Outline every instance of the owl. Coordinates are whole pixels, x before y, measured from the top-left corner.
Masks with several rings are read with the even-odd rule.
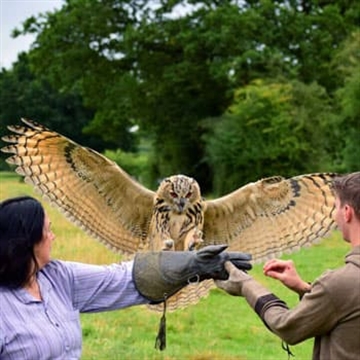
[[[47,200],[61,211],[71,221],[114,251],[130,255],[140,251],[193,250],[209,244],[228,244],[228,250],[252,253],[253,262],[260,262],[308,246],[329,234],[336,227],[332,215],[334,208],[334,196],[331,189],[331,180],[337,175],[332,173],[320,173],[301,175],[286,179],[280,176],[266,178],[247,184],[220,198],[207,200],[202,198],[200,187],[196,180],[184,175],[174,175],[164,179],[156,191],[144,187],[115,163],[94,150],[84,147],[61,135],[31,120],[22,119],[23,125],[8,126],[13,133],[2,138],[9,144],[1,150],[12,155],[6,161],[16,166],[16,171]],[[207,280],[199,284],[191,284],[169,299],[168,307],[170,311],[195,303],[209,292],[213,285],[213,280]]]

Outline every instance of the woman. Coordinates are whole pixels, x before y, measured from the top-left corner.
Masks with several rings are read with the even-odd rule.
[[[208,278],[226,279],[228,275],[224,268],[225,261],[230,260],[242,269],[250,269],[249,256],[245,254],[224,252],[225,246],[209,246],[197,252],[159,252],[136,254],[134,261],[106,266],[98,266],[79,263],[51,260],[51,247],[55,237],[51,229],[51,223],[40,202],[31,197],[19,197],[0,202],[0,359],[78,359],[81,355],[81,330],[79,313],[104,311],[124,308],[128,306],[161,302],[182,288],[195,276],[201,281]],[[166,280],[162,275],[166,272]]]

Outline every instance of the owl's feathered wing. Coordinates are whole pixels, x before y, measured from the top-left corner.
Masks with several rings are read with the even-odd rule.
[[[279,256],[283,253],[290,253],[318,241],[329,234],[336,227],[333,217],[335,199],[331,187],[331,180],[338,175],[333,173],[319,173],[298,176],[287,179],[277,176],[261,180],[248,184],[232,193],[220,198],[206,202],[205,218],[203,231],[206,244],[229,243],[229,250],[251,252],[254,261],[258,262]]]
[[[6,161],[17,166],[16,172],[25,177],[25,181],[34,186],[36,190],[68,217],[73,222],[114,251],[127,254],[133,254],[146,245],[148,227],[152,214],[154,193],[139,184],[114,163],[95,151],[81,146],[67,138],[33,121],[22,119],[27,126],[12,126],[8,128],[16,134],[5,136],[3,140],[12,144],[2,149],[2,151],[15,154]]]
[[[14,135],[3,136],[3,140],[11,144],[1,150],[13,154],[7,161],[17,166],[16,171],[25,177],[25,181],[33,186],[72,221],[113,250],[129,254],[149,249],[148,236],[149,226],[153,213],[155,192],[147,189],[138,183],[113,162],[93,150],[81,146],[67,138],[32,121],[22,119],[26,126],[9,126]],[[229,243],[229,249],[252,253],[254,261],[261,261],[310,244],[327,235],[335,226],[331,216],[334,206],[334,199],[329,183],[336,174],[309,174],[286,179],[275,177],[249,184],[221,198],[205,202],[203,234],[204,244]],[[202,297],[206,295],[213,284],[211,279],[196,285],[190,285],[169,299],[168,309],[172,310],[195,303]]]
[[[10,126],[9,128],[14,134],[2,137],[4,141],[12,144],[0,149],[4,152],[13,154],[6,162],[17,166],[15,171],[24,177],[26,182],[31,185],[48,201],[62,212],[71,221],[93,237],[100,241],[113,251],[125,254],[133,254],[138,251],[156,250],[149,244],[148,233],[153,213],[155,192],[147,189],[138,183],[113,162],[90,148],[83,147],[69,139],[31,120],[21,119],[25,126]],[[213,284],[213,280],[208,280],[201,283],[188,286],[167,300],[167,309],[171,311],[196,303],[203,297],[207,295]],[[162,311],[162,306],[149,306],[154,311]]]

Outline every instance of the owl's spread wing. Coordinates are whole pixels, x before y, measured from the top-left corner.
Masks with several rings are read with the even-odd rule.
[[[21,119],[27,126],[12,126],[8,128],[16,134],[4,136],[3,140],[11,144],[1,150],[14,155],[6,160],[11,164],[17,165],[16,171],[25,177],[25,181],[33,185],[37,191],[53,204],[73,222],[84,229],[88,234],[96,238],[115,251],[131,254],[137,251],[145,241],[152,212],[154,193],[140,185],[114,163],[95,151],[81,146],[67,138],[32,121]]]
[[[206,202],[205,221],[203,230],[205,243],[229,243],[229,250],[243,251],[251,253],[255,262],[261,261],[295,251],[304,246],[308,246],[326,236],[336,227],[332,215],[334,208],[334,196],[331,189],[331,180],[338,174],[324,173],[302,175],[287,179],[280,177],[273,177],[261,180],[244,186],[230,194],[220,198]]]
[[[211,289],[215,287],[214,281],[211,279],[205,280],[199,283],[189,284],[178,292],[173,295],[166,300],[166,307],[167,311],[172,312],[178,309],[185,308],[191,305],[195,305],[203,298],[207,297]],[[147,305],[148,308],[154,311],[163,312],[163,304],[159,304],[155,305]]]

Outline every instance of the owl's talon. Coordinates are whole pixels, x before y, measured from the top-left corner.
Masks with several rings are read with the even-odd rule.
[[[188,246],[188,250],[191,251],[198,249],[204,242],[204,240],[203,239],[194,237],[192,241],[191,240]]]
[[[174,240],[170,239],[166,240],[164,240],[163,243],[164,247],[163,245],[162,251],[167,251],[174,250]]]

